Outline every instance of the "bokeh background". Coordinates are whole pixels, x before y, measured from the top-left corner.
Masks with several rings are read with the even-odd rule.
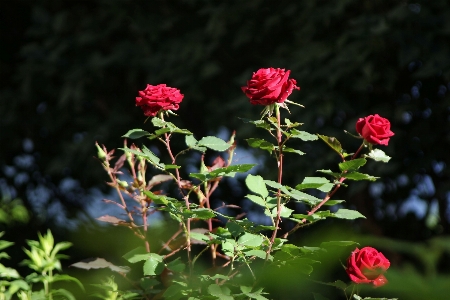
[[[96,140],[110,149],[122,146],[121,136],[132,128],[151,128],[139,108],[134,106],[134,98],[146,85],[163,83],[180,89],[185,97],[174,121],[180,128],[188,128],[198,137],[218,134],[225,139],[236,129],[240,160],[259,162],[258,174],[273,180],[273,161],[260,151],[248,149],[245,139],[262,133],[238,118],[258,119],[261,107],[252,107],[240,89],[258,68],[277,67],[289,69],[301,88],[293,93],[290,100],[303,104],[307,108],[291,107],[290,119],[304,123],[302,130],[338,137],[347,152],[355,151],[360,143],[343,131],[354,132],[354,124],[359,117],[377,113],[390,120],[395,135],[383,150],[393,158],[388,164],[372,163],[367,165],[366,172],[382,178],[374,183],[358,182],[340,190],[335,199],[346,199],[346,207],[358,210],[368,218],[359,222],[328,221],[294,237],[299,244],[314,246],[325,240],[355,240],[382,250],[393,264],[387,275],[390,284],[380,289],[367,289],[366,295],[397,297],[404,299],[447,299],[450,282],[450,153],[450,2],[446,0],[421,1],[355,0],[326,1],[320,0],[286,1],[253,0],[205,1],[198,0],[170,1],[93,0],[89,1],[2,0],[0,6],[0,229],[6,232],[5,239],[16,242],[16,253],[9,263],[16,264],[23,258],[20,249],[27,239],[36,239],[36,232],[51,228],[57,240],[72,240],[69,264],[87,257],[104,257],[119,264],[121,255],[135,246],[133,239],[120,229],[99,225],[95,218],[105,213],[102,198],[113,197],[105,184],[107,177],[94,157]],[[286,184],[295,185],[319,169],[336,168],[337,157],[324,144],[316,143],[292,145],[307,153],[304,157],[290,157],[284,174]],[[293,299],[291,295],[302,295],[301,299],[313,299],[311,283],[302,285],[296,278],[294,269],[287,278],[272,288],[280,299]],[[246,192],[242,181],[230,181],[216,195],[218,201],[239,204],[256,218],[259,211],[244,200]],[[347,279],[338,259],[333,266],[318,272],[323,280]],[[78,272],[69,268],[68,272],[99,283],[94,271]],[[339,299],[336,290],[320,287],[326,297]],[[124,241],[117,246],[117,235]]]

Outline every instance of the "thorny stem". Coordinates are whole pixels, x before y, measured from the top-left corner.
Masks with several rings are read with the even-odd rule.
[[[278,167],[278,174],[277,179],[279,184],[283,183],[282,182],[283,158],[283,154],[282,149],[283,145],[282,140],[281,123],[280,110],[279,106],[275,103],[275,110],[277,121],[277,134],[276,139],[277,137],[278,151],[277,161]],[[269,247],[266,253],[266,261],[269,256],[276,237],[280,222],[281,218],[281,193],[280,188],[277,193],[277,214],[275,222],[275,228],[273,232],[272,236],[270,240]]]
[[[337,191],[346,178],[344,177],[340,177],[333,190],[328,193],[320,203],[309,211],[307,215],[309,216],[313,214],[325,204]],[[301,227],[306,221],[306,219],[303,219],[298,223],[288,232],[283,235],[283,238],[285,238],[289,235],[293,233]],[[362,143],[362,144],[354,154],[352,155],[351,160],[355,159],[359,154],[360,152],[364,147],[364,143]],[[342,156],[341,156],[344,162],[345,160],[343,156]],[[342,172],[345,174],[346,172],[347,171]]]
[[[185,202],[186,208],[189,209],[190,205],[189,200],[187,195],[184,195],[181,183],[181,177],[178,169],[176,168],[175,170],[178,188],[179,188],[180,192],[183,196],[183,198]],[[186,234],[187,248],[188,260],[191,261],[190,255],[191,251],[190,234],[190,218],[188,218],[186,222]],[[165,139],[165,143],[164,143],[167,149],[169,155],[172,161],[172,164],[176,165],[176,159],[172,152],[170,145],[170,140],[171,134],[164,133]],[[160,116],[163,121],[164,121],[163,114],[162,112]]]

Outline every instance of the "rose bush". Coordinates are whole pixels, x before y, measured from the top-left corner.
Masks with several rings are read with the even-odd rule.
[[[123,208],[124,214],[117,216],[103,215],[97,220],[127,227],[142,241],[142,245],[122,255],[130,264],[143,263],[143,277],[133,282],[134,290],[120,292],[127,299],[266,299],[265,284],[273,284],[273,277],[280,270],[288,274],[292,271],[302,276],[310,276],[321,253],[326,252],[328,247],[354,247],[354,241],[330,241],[321,243],[319,247],[299,246],[289,243],[289,239],[297,230],[327,218],[352,220],[365,217],[357,211],[340,207],[332,210],[326,208],[344,202],[333,199],[337,190],[348,185],[344,181],[374,181],[378,178],[360,171],[369,159],[386,163],[390,158],[370,143],[386,144],[391,133],[389,121],[376,115],[358,120],[357,130],[365,139],[356,151],[346,151],[337,138],[298,130],[304,124],[281,117],[281,108],[288,109],[287,104],[297,104],[286,99],[297,88],[295,79],[289,79],[290,70],[269,68],[258,70],[242,89],[253,105],[264,105],[262,118],[256,120],[242,119],[247,123],[264,130],[273,137],[272,141],[259,138],[246,138],[248,146],[269,152],[275,160],[276,180],[266,179],[259,175],[246,174],[245,182],[248,192],[245,198],[260,207],[270,223],[262,225],[244,217],[247,212],[239,206],[223,202],[217,207],[214,193],[226,178],[251,171],[255,164],[237,164],[234,156],[237,143],[234,132],[227,141],[215,136],[207,136],[197,139],[190,130],[179,128],[164,117],[163,111],[177,109],[183,97],[179,90],[162,84],[155,86],[150,85],[136,97],[136,105],[142,108],[146,116],[152,116],[153,133],[139,128],[130,130],[122,137],[129,139],[145,138],[150,147],[124,141],[123,154],[114,162],[114,151],[96,144],[100,161],[118,195],[117,201],[105,199],[107,203]],[[283,178],[283,166],[292,155],[305,155],[303,151],[288,146],[288,142],[296,139],[302,142],[323,141],[341,158],[336,170],[318,170],[322,175],[306,177],[294,187],[285,184]],[[389,261],[375,249],[368,247],[354,251],[348,261],[347,272],[353,282],[350,286],[342,282],[327,283],[315,281],[341,289],[346,294],[351,285],[365,283],[381,286],[387,282],[383,274],[389,266]],[[123,275],[131,270],[126,267],[118,267],[100,257],[92,261],[76,263],[71,266],[82,268],[108,268]],[[157,242],[149,237],[161,229],[150,216],[155,213],[167,216],[168,233]],[[199,152],[197,166],[196,172],[186,172],[179,158],[193,151]],[[152,151],[155,143],[160,143],[167,153],[165,162]],[[113,282],[104,291],[117,290],[117,285]],[[172,146],[172,140],[180,138],[185,141]],[[293,208],[297,204],[304,208],[298,214]],[[210,262],[212,267],[205,272],[204,262]],[[292,222],[291,228],[281,226],[282,222]],[[224,213],[235,208],[239,211],[230,215]],[[128,180],[120,176],[128,172]],[[321,192],[310,194],[313,188]]]
[[[364,118],[359,118],[356,124],[356,131],[368,142],[372,144],[388,145],[389,138],[395,134],[390,130],[390,121],[382,117],[377,114],[373,115],[370,115]]]
[[[147,83],[147,87],[143,91],[139,91],[139,97],[136,97],[136,106],[140,106],[144,112],[145,116],[154,117],[161,110],[167,111],[168,110],[178,110],[179,106],[184,96],[178,89],[169,87],[165,84],[161,84],[154,86]]]
[[[375,249],[371,247],[365,247],[361,249],[361,250],[357,248],[353,251],[350,257],[348,258],[346,271],[349,276],[351,280],[357,284],[366,283],[370,283],[377,287],[381,286],[387,283],[387,278],[382,274],[389,268],[390,264],[389,260],[380,252]]]
[[[276,103],[283,103],[292,92],[295,89],[300,89],[296,84],[296,79],[289,79],[290,70],[286,71],[283,69],[270,67],[272,68],[261,69],[253,73],[252,79],[247,82],[247,86],[241,87],[243,91],[250,100],[250,103],[254,105],[270,105]]]

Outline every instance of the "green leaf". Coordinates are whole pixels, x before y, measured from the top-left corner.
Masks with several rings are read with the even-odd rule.
[[[288,208],[284,205],[282,205],[281,208],[280,216],[284,218],[288,218],[294,210]],[[272,217],[276,217],[277,215],[277,207],[275,207],[272,209],[272,213],[271,215]]]
[[[263,139],[253,138],[248,138],[250,139],[246,139],[246,140],[251,147],[255,148],[259,148],[263,150],[267,150],[270,154],[275,149],[275,145],[271,144],[273,143],[268,142]]]
[[[133,129],[131,130],[130,130],[124,135],[122,137],[133,139],[137,139],[144,136],[149,136],[150,134],[150,133],[141,129]]]
[[[247,172],[255,166],[255,164],[240,164],[238,165],[232,165],[227,167],[219,168],[214,170],[209,173],[210,176],[218,177],[227,175],[233,177],[234,177],[235,173],[237,172],[242,173]]]
[[[222,168],[219,168],[215,170],[210,172],[194,173],[189,174],[190,177],[196,178],[202,181],[207,181],[218,177],[225,176],[234,177],[237,172],[241,173],[246,172],[253,168],[256,164],[242,164],[238,165],[234,165]]]
[[[266,203],[264,199],[262,197],[254,195],[249,194],[245,197],[247,198],[253,202],[263,207],[266,207]]]
[[[318,138],[318,136],[314,134],[310,134],[310,133],[304,131],[300,131],[296,129],[293,129],[289,132],[292,138],[298,138],[304,141],[310,141],[317,140]]]
[[[221,247],[222,245],[222,251],[223,251],[225,255],[233,257],[234,255],[236,243],[237,242],[233,239],[228,239],[224,241],[223,240]]]
[[[344,219],[350,219],[365,218],[365,216],[358,212],[358,211],[346,209],[340,209],[332,215],[335,216],[333,217]]]
[[[195,208],[197,209],[192,209],[187,212],[190,212],[189,218],[196,218],[204,220],[207,220],[212,218],[215,217],[215,214],[213,210],[208,208]]]
[[[379,149],[373,149],[366,155],[364,156],[370,158],[376,161],[380,161],[386,163],[392,158],[388,156],[387,156],[384,151],[383,151]]]
[[[237,237],[242,234],[245,230],[243,227],[233,221],[229,221],[226,223],[226,227],[229,232],[233,237]]]
[[[242,245],[252,247],[256,247],[261,246],[262,243],[264,239],[263,236],[246,232],[238,239],[237,243]]]
[[[142,148],[143,153],[144,153],[150,162],[153,162],[154,164],[164,166],[163,164],[159,164],[160,160],[153,152],[144,145]]]
[[[144,275],[157,275],[161,274],[164,269],[165,266],[163,260],[163,256],[160,255],[155,253],[149,253],[149,257],[148,258],[144,264],[143,271],[144,271]]]
[[[4,265],[0,264],[0,278],[20,278],[20,276],[18,272],[15,269],[3,266]]]
[[[210,238],[203,233],[192,231],[191,231],[189,235],[190,235],[191,243],[200,244],[206,244],[210,242]],[[195,241],[192,241],[193,240]]]
[[[339,154],[342,155],[344,152],[342,148],[341,143],[334,137],[330,137],[323,135],[319,135],[318,133],[318,137],[323,140],[323,141],[335,151]]]
[[[224,151],[230,148],[231,146],[230,144],[221,139],[214,136],[206,136],[208,137],[204,137],[199,141],[198,142],[198,146],[203,146],[216,151]]]
[[[331,177],[339,178],[341,177],[341,173],[332,172],[331,170],[317,170],[317,172],[319,172],[329,175],[333,176]]]
[[[294,189],[293,189],[289,192],[289,196],[298,201],[305,202],[311,205],[315,205],[321,202],[323,200],[305,193]]]
[[[84,292],[84,287],[82,283],[76,278],[69,275],[63,274],[55,274],[53,277],[53,281],[51,282],[62,281],[70,281],[75,282]]]
[[[177,272],[181,272],[185,269],[186,265],[182,262],[180,258],[178,258],[172,261],[167,264],[167,268],[172,271]]]
[[[253,256],[255,256],[262,259],[266,259],[266,252],[262,250],[254,249],[247,251],[244,252],[244,255],[248,257]]]
[[[268,197],[269,194],[264,181],[262,177],[258,175],[255,175],[249,174],[245,180],[245,182],[250,191],[262,196],[264,198]]]
[[[345,202],[345,200],[329,200],[322,205],[326,206],[331,206]]]
[[[193,135],[186,135],[185,138],[186,145],[191,148],[195,147],[196,146],[198,142]]]
[[[323,177],[305,177],[305,178],[302,183],[296,186],[295,189],[299,190],[312,188],[317,189],[323,192],[328,192],[333,188],[334,184],[332,183],[327,179]]]
[[[341,171],[353,171],[357,170],[362,166],[366,164],[367,160],[364,158],[358,158],[360,159],[355,159],[339,163],[339,167]]]
[[[289,194],[289,192],[286,187],[282,185],[277,182],[269,180],[264,180],[264,182],[266,185],[275,189],[279,189],[281,191],[286,194]]]
[[[292,128],[297,127],[301,125],[303,125],[303,123],[300,123],[296,122],[292,123],[288,118],[285,118],[285,124],[289,127],[287,128]],[[316,138],[317,140],[317,137]]]
[[[358,245],[358,243],[353,241],[330,241],[326,242],[322,242],[320,245],[320,248],[335,247],[345,247],[349,246]]]
[[[166,197],[162,195],[157,195],[148,190],[143,190],[143,193],[155,203],[155,204],[166,205],[168,204],[168,201]]]
[[[142,247],[138,247],[128,252],[122,256],[125,259],[129,262],[131,263],[135,263],[142,260],[146,260],[147,259],[149,254],[146,250],[146,248],[141,246]],[[146,257],[142,257],[145,256],[146,254]]]
[[[256,127],[265,129],[270,131],[272,129],[270,125],[263,120],[258,120],[254,121],[249,119],[241,118],[240,119],[245,123],[250,123],[255,125]]]
[[[291,148],[284,146],[283,147],[283,152],[291,153],[295,153],[299,155],[304,155],[305,153],[299,150]]]
[[[212,284],[208,286],[208,293],[213,296],[217,297],[222,300],[233,300],[235,299],[231,296],[230,295],[231,291],[225,286],[221,286],[217,284]]]
[[[163,295],[163,299],[170,299],[177,300],[183,297],[182,293],[181,293],[185,288],[185,287],[177,282],[173,284],[172,284],[164,291]]]
[[[55,299],[60,299],[58,298],[62,297],[62,299],[72,300],[76,300],[76,299],[72,293],[67,290],[63,289],[54,289],[50,292]]]
[[[0,241],[0,250],[10,247],[11,246],[15,244],[12,242],[1,240]]]
[[[157,127],[162,127],[166,125],[166,122],[157,117],[153,117],[151,121],[154,126]]]
[[[357,181],[364,180],[375,181],[379,178],[367,174],[356,172],[349,172],[342,175],[342,176],[348,179]]]

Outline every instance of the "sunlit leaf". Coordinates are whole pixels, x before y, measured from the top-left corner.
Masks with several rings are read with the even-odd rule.
[[[264,239],[261,235],[253,234],[246,232],[238,239],[237,243],[243,245],[251,247],[256,247],[261,245]]]
[[[230,148],[231,146],[230,144],[221,139],[214,136],[207,136],[198,141],[198,146],[203,146],[216,151],[224,151]]]
[[[245,182],[250,191],[262,196],[264,198],[266,198],[269,194],[264,181],[262,177],[258,175],[254,175],[250,174],[246,177]]]
[[[360,159],[355,159],[339,163],[339,167],[341,171],[353,171],[357,170],[362,166],[366,164],[367,160],[364,158],[358,158]]]
[[[133,130],[129,130],[125,135],[121,136],[124,137],[132,139],[137,139],[144,136],[149,136],[150,134],[150,133],[141,129],[131,129]]]
[[[342,175],[342,176],[348,179],[357,181],[364,180],[375,181],[379,178],[367,174],[356,172],[349,172]]]
[[[333,217],[344,219],[350,219],[365,218],[365,216],[358,212],[358,211],[346,209],[340,209],[332,215],[335,216]]]
[[[291,129],[289,133],[292,138],[298,138],[304,141],[310,141],[317,140],[318,138],[318,136],[314,134],[310,134],[310,133],[304,131],[300,131],[296,129]]]
[[[379,149],[372,149],[365,157],[371,158],[372,159],[376,161],[380,161],[386,163],[392,158],[388,156],[387,156],[384,151],[383,151]]]

